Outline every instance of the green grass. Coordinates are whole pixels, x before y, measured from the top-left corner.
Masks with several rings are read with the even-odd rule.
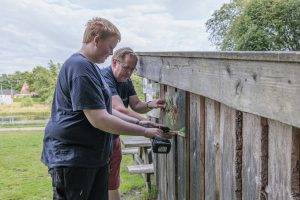
[[[0,199],[20,200],[21,199],[27,200],[42,199],[51,199],[51,180],[47,173],[47,168],[40,162],[40,158],[43,134],[40,132],[27,131],[29,132],[0,132],[0,172]]]
[[[16,124],[18,125],[12,124],[2,124],[4,125],[0,125],[0,128],[20,128],[35,127],[45,127],[45,124]]]
[[[47,172],[47,167],[40,162],[40,157],[42,146],[42,139],[44,135],[42,131],[20,131],[16,132],[0,132],[0,200],[48,200],[52,199],[52,194],[51,179]],[[153,189],[152,193],[148,194],[145,189],[145,184],[141,175],[132,175],[127,172],[127,166],[135,164],[130,154],[123,157],[121,168],[121,185],[120,190],[123,195],[133,190],[141,191],[139,195],[133,194],[133,197],[127,199],[151,199],[153,196]]]

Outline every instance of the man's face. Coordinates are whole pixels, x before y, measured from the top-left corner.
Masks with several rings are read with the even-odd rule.
[[[113,74],[117,81],[119,82],[123,82],[127,81],[135,70],[136,68],[136,63],[137,61],[135,57],[129,54],[126,54],[123,61],[120,61],[113,59],[112,64],[112,68]]]

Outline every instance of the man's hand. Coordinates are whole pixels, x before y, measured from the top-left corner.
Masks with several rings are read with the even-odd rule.
[[[177,134],[177,133],[173,131],[167,132],[163,132],[161,129],[157,128],[146,128],[145,131],[145,137],[152,138],[157,137],[166,139],[170,139]]]
[[[165,99],[156,99],[154,100],[153,100],[147,103],[147,107],[150,108],[165,108],[165,103],[166,103]]]
[[[157,124],[151,121],[147,120],[141,120],[141,122],[140,120],[138,124],[142,126],[147,125],[149,125],[153,127],[157,127]]]

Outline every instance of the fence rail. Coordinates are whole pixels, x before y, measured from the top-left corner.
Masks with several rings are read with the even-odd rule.
[[[160,96],[167,99],[168,109],[161,113],[161,122],[166,123],[173,128],[180,129],[186,133],[172,139],[172,151],[167,155],[156,155],[154,159],[155,163],[156,179],[160,200],[206,199],[300,199],[300,64],[300,54],[296,52],[291,53],[277,52],[166,52],[149,53],[145,52],[139,53],[138,75],[160,85]]]

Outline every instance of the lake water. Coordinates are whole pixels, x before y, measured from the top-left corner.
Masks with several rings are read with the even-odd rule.
[[[48,116],[29,115],[26,116],[22,115],[24,116],[0,116],[0,125],[14,125],[31,124],[46,124],[48,121]]]

